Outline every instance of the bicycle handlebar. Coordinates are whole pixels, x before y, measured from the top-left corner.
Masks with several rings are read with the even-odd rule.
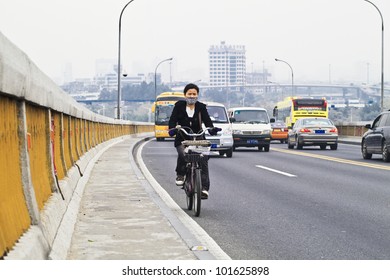
[[[193,132],[191,128],[189,127],[177,125],[175,128],[172,128],[168,130],[170,135],[172,136],[170,132],[173,131],[180,131],[184,132],[184,134],[190,137],[198,137],[203,135],[207,131],[209,131],[210,134],[213,135],[210,131],[213,130],[214,130],[214,132],[222,131],[222,129],[217,127],[207,127],[203,129],[198,133],[191,133],[187,132],[184,128],[186,128],[192,132]],[[173,133],[176,134],[176,132]],[[216,136],[216,133],[215,134]]]
[[[212,127],[208,127],[203,129],[198,133],[189,133],[183,128],[187,128],[192,131],[191,128],[183,126],[183,127],[179,125],[172,129],[178,129],[176,130],[184,132],[187,136],[192,137],[198,137],[203,135],[207,130],[212,129],[214,128]]]

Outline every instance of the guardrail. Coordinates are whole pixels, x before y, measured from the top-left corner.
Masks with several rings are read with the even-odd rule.
[[[367,124],[373,122],[368,121],[366,122],[337,122],[335,123],[338,130],[340,136],[348,136],[361,137],[368,129],[364,126]]]
[[[151,123],[137,123],[112,119],[94,113],[79,104],[53,82],[19,49],[0,32],[0,200],[0,259],[14,258],[23,259],[49,259],[53,245],[69,203],[74,195],[75,186],[83,174],[83,170],[90,159],[97,151],[112,139],[131,134],[154,131]],[[20,250],[16,256],[10,257],[11,253],[27,242],[34,242],[41,245],[30,250]]]

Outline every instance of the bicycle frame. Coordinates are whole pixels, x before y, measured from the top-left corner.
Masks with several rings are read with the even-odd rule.
[[[202,188],[201,183],[201,167],[200,162],[204,160],[208,160],[208,153],[209,153],[211,144],[210,141],[204,140],[198,140],[195,138],[202,136],[209,128],[205,128],[199,133],[188,133],[185,129],[181,127],[176,128],[181,132],[182,132],[188,136],[193,138],[193,140],[188,140],[182,141],[184,148],[185,158],[187,162],[187,166],[186,179],[184,183],[184,189],[186,193],[187,205],[187,210],[194,210],[195,216],[199,216],[201,207],[201,192]]]

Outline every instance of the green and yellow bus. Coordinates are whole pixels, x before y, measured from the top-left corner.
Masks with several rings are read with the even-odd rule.
[[[152,106],[152,110],[155,114],[155,136],[157,141],[162,141],[166,138],[170,138],[168,131],[168,123],[174,107],[175,103],[179,100],[185,100],[184,94],[180,92],[163,92],[157,96],[156,100]]]
[[[325,98],[295,97],[287,97],[282,101],[278,102],[273,111],[273,115],[276,120],[280,120],[286,123],[287,127],[292,127],[297,120],[297,119],[305,117],[323,117],[328,118],[328,106],[327,102]]]

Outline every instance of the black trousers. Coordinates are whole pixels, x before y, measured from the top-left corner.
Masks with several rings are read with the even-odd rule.
[[[176,149],[178,154],[176,170],[177,175],[185,176],[186,172],[186,162],[184,156],[184,145],[180,145],[176,147]],[[201,168],[201,172],[202,188],[208,191],[210,187],[209,173],[208,170],[208,160],[204,161],[203,160],[200,164]]]

